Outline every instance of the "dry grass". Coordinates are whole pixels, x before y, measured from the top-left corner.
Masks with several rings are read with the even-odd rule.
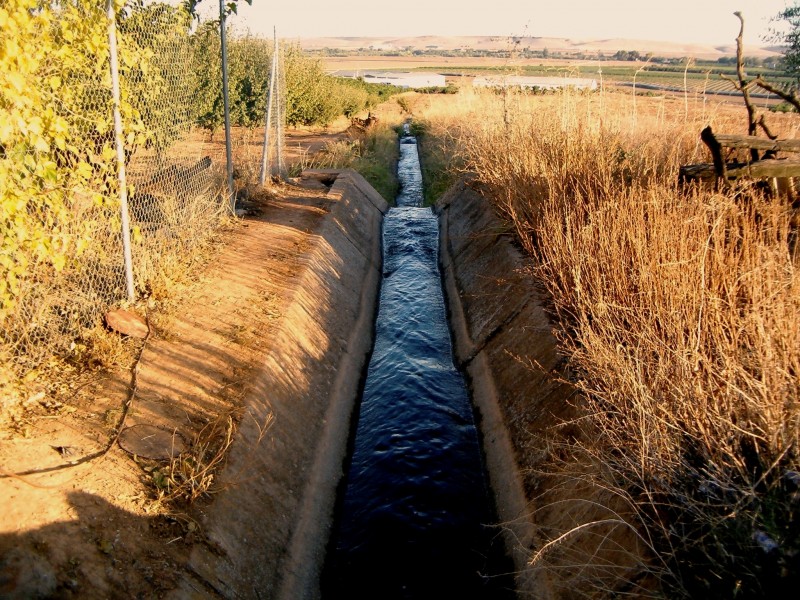
[[[552,543],[604,527],[636,524],[638,535],[652,550],[652,563],[666,591],[675,596],[764,597],[799,582],[800,530],[797,499],[800,488],[800,257],[790,241],[792,211],[788,203],[766,199],[751,185],[724,194],[701,190],[685,193],[676,187],[679,164],[708,161],[697,135],[709,122],[716,130],[740,134],[746,125],[743,108],[735,112],[695,103],[604,94],[586,96],[568,92],[556,96],[472,95],[470,110],[438,120],[434,110],[420,116],[457,139],[463,163],[488,190],[499,209],[513,224],[524,247],[537,258],[537,273],[551,293],[561,342],[571,358],[582,400],[580,426],[586,434],[571,446],[570,457],[599,468],[571,470],[596,488],[610,490],[628,506],[629,516],[570,526],[573,533],[551,532]],[[798,124],[795,117],[774,117],[771,125],[790,137]]]
[[[164,465],[149,465],[144,468],[150,476],[153,489],[156,497],[149,510],[160,511],[174,509],[179,506],[191,504],[202,497],[211,495],[215,490],[216,475],[224,464],[236,430],[236,423],[232,415],[224,415],[205,426],[196,434],[188,451],[180,454]]]
[[[353,168],[363,176],[388,202],[392,203],[397,193],[398,185],[396,174],[396,166],[399,154],[396,129],[401,123],[399,116],[383,111],[378,123],[371,126],[365,131],[350,129],[348,139],[338,140],[326,143],[324,147],[313,155],[306,155],[293,167],[292,174],[297,175],[306,169],[345,168]]]

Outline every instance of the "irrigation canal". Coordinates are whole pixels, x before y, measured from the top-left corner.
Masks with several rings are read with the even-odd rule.
[[[406,127],[401,139],[398,172],[401,190],[394,207],[385,216],[383,235],[384,267],[374,349],[368,369],[345,485],[340,498],[322,581],[323,599],[500,599],[513,597],[509,563],[504,558],[497,529],[486,525],[495,522],[473,412],[462,376],[454,366],[437,258],[438,222],[431,208],[422,208],[422,182],[416,140]]]

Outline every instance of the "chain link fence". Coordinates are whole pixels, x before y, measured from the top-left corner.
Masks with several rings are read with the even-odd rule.
[[[185,271],[198,251],[231,212],[231,196],[226,184],[226,145],[232,149],[237,186],[258,172],[265,119],[267,102],[265,84],[272,60],[271,41],[256,40],[261,52],[244,57],[232,52],[233,65],[221,64],[219,22],[196,23],[178,1],[122,0],[74,0],[43,4],[35,0],[8,0],[0,5],[0,166],[3,217],[0,230],[0,385],[32,371],[53,356],[87,352],[108,308],[152,294],[161,295],[176,272]],[[230,138],[217,134],[222,124],[222,66],[244,75],[232,78],[237,86],[249,86],[250,116],[237,118]],[[276,131],[281,131],[281,111],[272,117]],[[129,239],[130,260],[126,265],[124,246]],[[260,129],[251,123],[259,114]],[[245,110],[234,102],[231,110]]]

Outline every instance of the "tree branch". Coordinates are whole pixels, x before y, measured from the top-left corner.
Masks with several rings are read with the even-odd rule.
[[[793,89],[787,92],[771,84],[765,80],[759,75],[754,83],[766,91],[778,96],[796,108],[800,113],[800,98]]]
[[[736,39],[737,47],[737,74],[739,81],[739,88],[743,96],[748,115],[748,135],[756,135],[757,131],[757,127],[756,110],[751,101],[748,88],[750,83],[745,78],[744,68],[743,45],[744,18],[739,10],[733,13],[740,20],[740,30]],[[751,154],[752,160],[759,160],[758,150],[751,149]]]
[[[183,0],[183,5],[184,7],[192,17],[197,17],[197,6],[204,0]],[[251,5],[253,0],[225,0],[225,7],[226,15],[237,12],[238,2],[246,2]]]

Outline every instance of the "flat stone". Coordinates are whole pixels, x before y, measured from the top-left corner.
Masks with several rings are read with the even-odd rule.
[[[183,437],[180,433],[151,425],[141,424],[125,428],[120,434],[118,443],[121,448],[130,454],[154,460],[167,460],[176,457],[187,450],[187,445]]]
[[[122,309],[115,309],[108,312],[105,316],[106,323],[110,329],[127,336],[143,339],[147,336],[149,329],[145,320],[135,313]]]

